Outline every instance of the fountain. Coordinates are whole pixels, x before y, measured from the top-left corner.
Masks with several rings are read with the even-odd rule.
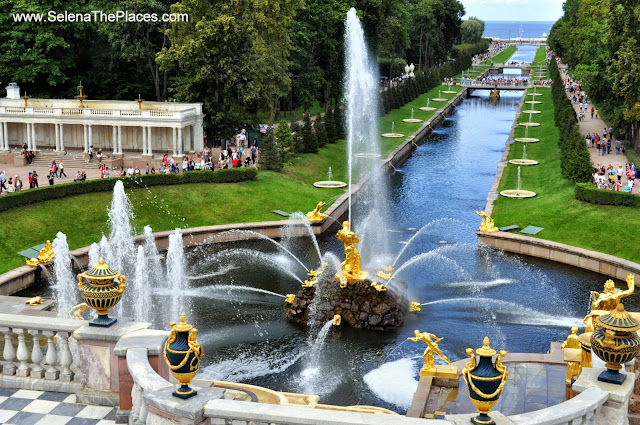
[[[430,99],[427,99],[427,106],[425,107],[420,107],[419,109],[423,111],[433,111],[437,109],[438,108],[432,107],[430,105]]]
[[[442,96],[442,92],[440,89],[439,92],[438,97],[432,99],[433,101],[442,102],[448,101],[450,99],[444,98]]]
[[[404,137],[404,134],[398,133],[395,132],[395,122],[392,122],[391,128],[391,132],[389,133],[384,133],[383,132],[382,137],[389,138],[399,138]]]
[[[348,186],[345,182],[333,180],[333,176],[332,169],[330,166],[327,175],[327,180],[323,181],[317,181],[313,183],[314,187],[323,188],[342,188]]]
[[[411,111],[411,118],[403,119],[403,122],[413,123],[417,123],[422,122],[422,121],[423,120],[414,118],[414,108],[412,108]]]
[[[539,161],[532,160],[527,158],[526,149],[526,145],[523,145],[523,149],[522,158],[518,159],[513,159],[509,160],[509,164],[520,165],[528,166],[531,165],[537,165]]]
[[[505,197],[512,198],[520,199],[525,198],[531,198],[536,196],[536,193],[531,191],[521,189],[521,168],[522,167],[518,166],[517,177],[517,189],[513,190],[514,189],[508,190],[501,190],[500,195]]]
[[[450,94],[455,94],[458,92],[451,90],[451,82],[450,78],[447,82],[448,87],[449,88],[441,93]]]

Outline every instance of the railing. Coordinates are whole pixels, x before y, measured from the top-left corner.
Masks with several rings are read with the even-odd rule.
[[[14,376],[11,385],[23,388],[38,389],[42,390],[56,388],[52,383],[71,383],[80,379],[71,368],[79,364],[79,355],[75,341],[71,336],[73,332],[86,323],[86,321],[66,319],[53,319],[50,317],[24,316],[5,314],[0,314],[0,328],[4,341],[2,368],[2,380],[5,387],[7,377]]]
[[[78,108],[62,108],[61,113],[63,115],[83,115],[83,110]]]
[[[129,418],[129,424],[133,425],[142,424],[146,424],[148,412],[148,406],[144,399],[145,393],[164,390],[174,387],[174,386],[157,374],[150,365],[148,359],[147,348],[129,348],[126,354],[127,366],[133,380],[133,385],[131,394],[132,400],[132,407]]]
[[[192,109],[180,111],[141,109],[111,109],[101,108],[57,107],[59,108],[38,106],[36,107],[0,106],[0,114],[40,115],[53,116],[75,117],[92,116],[119,117],[141,117],[153,119],[163,119],[167,118],[186,119],[190,119],[196,116],[196,111]]]
[[[511,416],[508,418],[519,425],[562,425],[566,424],[577,425],[586,424],[590,425],[594,423],[594,417],[608,399],[609,391],[594,387],[586,390],[572,399],[551,407],[527,413]]]
[[[26,108],[22,107],[5,107],[5,113],[14,114],[23,114],[26,112]]]

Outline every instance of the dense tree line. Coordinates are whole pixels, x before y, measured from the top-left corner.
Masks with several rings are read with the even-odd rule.
[[[208,130],[217,134],[228,134],[240,126],[250,126],[262,121],[273,123],[280,120],[280,110],[293,111],[292,122],[301,119],[301,112],[309,110],[315,102],[320,102],[326,112],[338,108],[342,92],[344,19],[349,8],[355,7],[359,12],[372,53],[378,58],[384,76],[391,78],[398,75],[406,63],[415,63],[419,72],[448,61],[455,43],[476,43],[482,32],[483,21],[471,19],[463,24],[464,7],[457,0],[180,0],[8,0],[0,0],[0,79],[4,84],[14,80],[33,97],[69,98],[76,95],[76,87],[81,80],[90,99],[132,99],[140,96],[149,100],[195,101],[204,103]],[[183,13],[189,16],[188,22],[165,23],[161,22],[15,22],[13,14],[27,12],[46,13],[51,10],[58,12],[88,13],[94,10],[109,12],[120,10],[141,13]]]
[[[599,104],[602,116],[613,126],[616,137],[624,137],[631,140],[634,148],[640,147],[640,21],[640,4],[634,0],[568,0],[563,4],[564,16],[553,25],[548,41],[551,47],[573,71],[574,78],[581,81],[591,100]]]

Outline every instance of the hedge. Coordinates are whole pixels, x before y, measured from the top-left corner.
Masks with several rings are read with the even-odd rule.
[[[21,206],[81,194],[111,191],[118,180],[122,181],[125,188],[136,188],[160,185],[171,185],[191,183],[225,183],[238,182],[256,179],[257,169],[251,167],[226,169],[215,171],[194,171],[178,174],[154,174],[91,180],[59,184],[16,192],[0,196],[0,212]]]
[[[577,183],[575,186],[575,196],[578,200],[590,203],[602,205],[627,206],[640,207],[640,196],[632,193],[602,189],[598,189],[589,183]]]

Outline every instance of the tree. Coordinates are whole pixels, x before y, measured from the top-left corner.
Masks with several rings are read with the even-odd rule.
[[[303,152],[308,153],[314,153],[318,151],[318,142],[316,136],[315,131],[312,125],[312,122],[310,118],[310,114],[308,111],[304,113],[303,121],[302,136]]]
[[[475,17],[469,17],[467,20],[463,21],[460,28],[461,40],[462,43],[475,43],[479,42],[482,37],[484,31],[485,25],[483,21]]]
[[[291,130],[286,120],[282,119],[280,122],[275,132],[275,137],[279,153],[281,157],[283,163],[288,162],[295,152],[294,143],[294,138],[292,134]]]
[[[259,158],[259,168],[266,170],[280,171],[283,166],[282,159],[278,150],[274,135],[273,127],[269,126],[265,135],[262,139],[262,145]]]
[[[319,113],[314,123],[314,128],[316,129],[317,143],[320,148],[324,147],[328,142],[328,137],[324,125],[322,116]]]

